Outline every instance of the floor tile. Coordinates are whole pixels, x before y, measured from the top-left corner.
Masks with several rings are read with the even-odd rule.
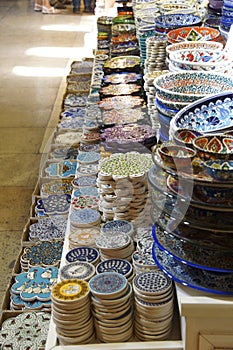
[[[29,216],[31,206],[32,202],[32,193],[35,188],[19,187],[10,187],[4,186],[6,187],[1,186],[0,189],[0,235],[6,231],[10,232],[11,230],[13,231],[12,236],[14,241],[15,239],[14,234],[15,230],[23,231],[24,226],[26,223]],[[4,267],[4,262],[0,265]]]

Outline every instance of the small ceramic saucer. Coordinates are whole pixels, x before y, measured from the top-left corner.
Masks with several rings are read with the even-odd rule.
[[[67,262],[70,263],[80,261],[88,262],[94,264],[95,264],[98,262],[99,258],[99,253],[97,249],[89,247],[79,247],[71,250],[67,253],[65,257]]]
[[[92,294],[95,296],[101,297],[105,299],[106,298],[115,298],[123,294],[127,288],[127,279],[122,275],[118,273],[114,272],[105,272],[100,274],[96,275],[90,279],[89,284],[90,289]]]
[[[61,280],[68,279],[79,279],[87,281],[95,274],[95,268],[93,264],[87,262],[83,262],[79,261],[81,262],[76,262],[68,264],[64,266],[60,269],[60,276]]]
[[[109,259],[104,261],[103,261],[96,266],[96,272],[99,273],[107,272],[111,271],[120,273],[126,277],[126,278],[131,274],[132,270],[132,266],[127,260],[121,259]]]
[[[89,287],[87,282],[85,281],[80,280],[76,279],[67,279],[69,280],[64,280],[54,285],[51,292],[51,296],[52,300],[67,302],[74,301],[78,299],[79,300],[88,296],[89,292]]]
[[[70,216],[70,222],[72,226],[78,227],[82,227],[84,228],[97,225],[99,224],[101,220],[101,216],[99,212],[97,210],[85,208],[83,209],[72,210]]]

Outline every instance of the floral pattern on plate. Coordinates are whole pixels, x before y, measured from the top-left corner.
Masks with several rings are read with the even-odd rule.
[[[77,157],[77,162],[82,163],[88,164],[89,163],[95,163],[99,161],[100,159],[100,153],[91,151],[89,152],[84,152],[80,153]]]
[[[89,287],[87,282],[85,281],[80,280],[76,279],[68,279],[70,280],[65,280],[60,282],[53,286],[51,295],[53,300],[54,298],[56,301],[67,302],[83,298],[87,296],[89,292]]]
[[[90,289],[93,294],[96,295],[106,295],[118,293],[124,290],[127,286],[127,279],[122,275],[118,273],[114,272],[105,272],[103,273],[93,276],[89,282]]]

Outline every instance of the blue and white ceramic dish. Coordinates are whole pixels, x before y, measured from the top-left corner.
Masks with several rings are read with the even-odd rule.
[[[90,289],[94,296],[98,296],[103,297],[110,296],[115,297],[113,296],[124,291],[127,287],[127,279],[123,275],[116,272],[105,272],[96,275],[90,279],[89,284]]]
[[[127,261],[128,260],[113,258],[115,259],[108,259],[103,261],[96,266],[96,271],[99,275],[99,273],[108,272],[116,272],[121,274],[125,276],[126,277],[130,275],[132,271],[132,267],[131,263]]]
[[[156,263],[162,270],[165,273],[176,282],[186,286],[207,292],[225,295],[233,295],[232,287],[233,279],[233,273],[220,272],[205,270],[202,267],[201,269],[185,264],[180,261],[176,260],[173,256],[168,254],[160,249],[156,244],[154,244],[153,251],[153,255]]]
[[[101,233],[106,234],[113,233],[117,234],[119,233],[123,233],[127,235],[131,236],[134,230],[134,228],[131,222],[124,220],[112,220],[114,221],[109,221],[105,223],[101,226]]]
[[[88,262],[94,264],[98,261],[99,257],[99,253],[97,249],[90,247],[78,247],[71,250],[66,254],[65,258],[68,263],[72,263],[74,262],[81,261]]]
[[[205,162],[204,161],[203,165],[207,173],[212,177],[217,180],[224,181],[233,181],[233,161],[221,160],[213,160],[215,161],[210,160]]]
[[[233,93],[229,91],[225,92],[206,97],[195,102],[190,104],[177,113],[177,114],[173,119],[170,124],[170,133],[172,136],[177,128],[184,128],[197,131],[201,133],[219,133],[228,129],[232,128],[233,124]]]
[[[202,24],[202,21],[200,17],[193,14],[183,14],[181,10],[181,13],[171,14],[166,14],[158,16],[155,19],[156,30],[162,32],[167,32],[170,30],[182,27],[194,26],[198,26]]]

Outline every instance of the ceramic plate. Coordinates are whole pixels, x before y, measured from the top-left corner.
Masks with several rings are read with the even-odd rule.
[[[89,282],[89,286],[91,291],[94,295],[99,295],[103,296],[108,295],[114,295],[114,294],[122,292],[127,286],[127,279],[122,275],[118,273],[114,272],[105,272],[92,277]]]
[[[103,261],[97,265],[96,270],[97,273],[110,272],[117,272],[125,276],[126,278],[132,271],[132,267],[131,263],[126,260],[122,259],[110,259]]]
[[[80,261],[88,262],[91,263],[95,263],[99,258],[99,253],[97,249],[88,247],[80,247],[70,250],[66,255],[66,261],[69,263]]]
[[[51,293],[51,297],[55,299],[56,301],[60,301],[67,302],[75,300],[86,297],[89,293],[89,289],[88,282],[76,279],[69,279],[60,282],[53,286]]]

